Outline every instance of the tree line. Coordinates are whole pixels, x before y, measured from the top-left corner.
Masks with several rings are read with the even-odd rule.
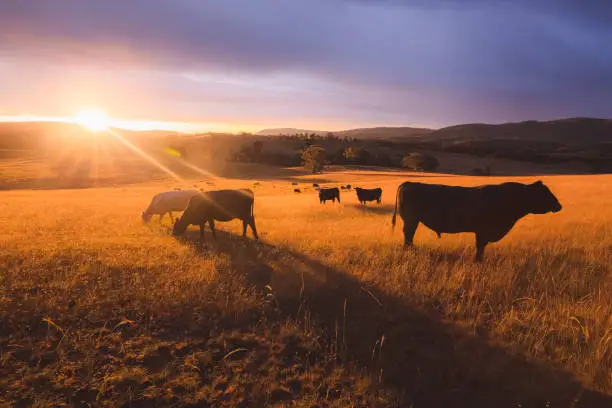
[[[367,165],[391,167],[402,167],[414,171],[435,171],[439,166],[439,160],[434,156],[418,152],[412,152],[404,155],[400,161],[381,151],[372,152],[362,146],[350,145],[336,149],[327,149],[321,145],[313,143],[312,135],[305,136],[292,136],[297,140],[301,140],[305,142],[300,149],[296,150],[294,154],[271,152],[264,151],[264,141],[258,140],[244,145],[233,155],[232,160],[239,162],[254,162],[274,165],[295,166],[302,165],[309,171],[316,173],[322,172],[327,165],[337,164]],[[318,140],[330,140],[322,139],[317,135]]]

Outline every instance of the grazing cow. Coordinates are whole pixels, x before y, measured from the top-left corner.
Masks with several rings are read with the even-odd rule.
[[[301,190],[299,189],[294,189],[293,191],[296,193],[301,193]]]
[[[208,222],[215,240],[216,236],[214,225],[214,221],[226,222],[237,218],[243,221],[243,236],[246,236],[247,225],[251,227],[255,239],[259,239],[258,238],[253,211],[254,203],[254,195],[252,190],[248,189],[242,189],[238,190],[222,190],[210,191],[199,194],[191,199],[181,218],[177,220],[172,231],[174,236],[182,235],[185,231],[188,225],[200,225],[200,239],[203,243],[205,223]]]
[[[351,185],[352,184],[347,184],[346,187],[346,189],[350,190],[352,188]]]
[[[195,190],[179,190],[181,189],[160,193],[154,196],[146,210],[142,214],[142,219],[144,223],[148,223],[154,215],[159,215],[159,221],[161,221],[167,212],[170,216],[171,220],[174,222],[172,212],[175,211],[179,212],[184,211],[192,197],[201,194]]]
[[[412,246],[414,234],[420,222],[438,234],[447,233],[474,232],[476,237],[476,262],[482,261],[485,247],[488,243],[499,241],[508,233],[518,220],[529,214],[542,214],[559,211],[563,208],[553,193],[540,181],[530,184],[510,182],[497,185],[486,185],[475,187],[462,187],[406,182],[398,186],[394,215],[391,223],[395,226],[398,208],[404,223],[404,245]]]
[[[369,201],[376,201],[379,205],[381,201],[382,190],[381,188],[369,189],[363,189],[359,187],[356,187],[355,190],[357,194],[358,199],[361,204],[365,205]]]
[[[334,188],[319,188],[319,191],[318,191],[320,203],[324,204],[327,200],[332,200],[333,203],[337,199],[340,204],[340,192],[338,188],[336,187],[332,187]]]
[[[319,188],[319,184],[315,183],[314,183],[311,185],[315,188]]]

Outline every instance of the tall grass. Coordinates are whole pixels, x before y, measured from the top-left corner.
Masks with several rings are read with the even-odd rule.
[[[217,224],[224,231],[214,243],[209,233],[203,250],[196,243],[197,232],[190,230],[182,241],[169,236],[168,225],[142,225],[138,215],[153,194],[172,184],[66,191],[17,191],[1,193],[0,207],[1,277],[0,316],[3,378],[0,387],[11,391],[12,398],[33,398],[26,389],[40,387],[48,400],[63,398],[61,389],[71,389],[70,398],[89,384],[96,384],[96,398],[184,402],[200,393],[230,406],[253,396],[261,403],[281,402],[290,395],[303,403],[326,401],[337,405],[437,403],[461,389],[464,402],[496,383],[498,395],[506,387],[513,388],[520,401],[539,401],[575,391],[559,389],[566,383],[612,395],[612,213],[611,176],[561,176],[544,178],[565,208],[558,214],[525,217],[500,243],[488,246],[484,264],[473,264],[473,235],[445,235],[441,239],[421,225],[416,233],[414,250],[403,250],[401,232],[391,232],[390,217],[396,187],[407,175],[337,173],[323,176],[339,182],[384,187],[383,206],[366,209],[359,207],[354,192],[342,192],[342,204],[319,205],[313,190],[303,183],[304,194],[294,194],[290,182],[278,180],[262,181],[256,188],[255,212],[262,243],[239,239],[241,223]],[[509,378],[536,372],[532,378],[542,378],[541,367],[575,379],[536,384]],[[501,178],[435,177],[424,181],[463,185],[506,181]],[[240,360],[238,371],[205,354],[211,351]],[[217,187],[253,187],[249,181],[229,180],[217,182]],[[501,400],[488,396],[471,400],[474,406]],[[217,379],[202,377],[202,367],[212,367]],[[381,392],[380,385],[394,391],[394,398]],[[168,397],[168,387],[181,399]],[[155,371],[155,358],[163,369]]]

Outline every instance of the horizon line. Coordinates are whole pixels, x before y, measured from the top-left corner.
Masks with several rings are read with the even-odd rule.
[[[126,119],[110,118],[108,127],[130,131],[140,132],[153,131],[164,131],[187,134],[225,133],[238,135],[242,133],[251,134],[257,134],[257,132],[287,129],[298,131],[302,133],[306,132],[315,133],[329,133],[363,129],[386,128],[408,128],[428,130],[437,130],[449,127],[465,125],[499,125],[516,123],[537,122],[541,123],[577,119],[612,120],[612,118],[602,118],[579,116],[570,116],[561,118],[544,120],[534,119],[528,119],[517,121],[491,122],[464,122],[438,127],[414,125],[388,125],[382,124],[366,126],[345,127],[332,130],[308,129],[296,126],[274,126],[260,127],[232,125],[225,123],[214,123],[134,119]],[[30,114],[12,115],[0,114],[0,123],[62,123],[80,125],[73,117],[32,115]]]

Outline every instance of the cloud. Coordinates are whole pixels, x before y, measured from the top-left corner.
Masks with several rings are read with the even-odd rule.
[[[514,1],[388,0],[311,0],[305,3],[286,0],[172,1],[146,0],[59,0],[51,1],[15,0],[0,3],[0,58],[13,61],[32,60],[42,68],[51,65],[89,65],[110,70],[144,69],[169,73],[159,84],[145,79],[147,88],[179,99],[200,100],[206,96],[192,86],[205,84],[219,103],[251,103],[259,97],[285,115],[287,105],[321,116],[321,103],[337,115],[417,119],[416,115],[437,123],[472,120],[496,120],[573,115],[609,116],[605,106],[612,106],[612,49],[608,44],[612,37],[612,3],[593,0],[578,2],[567,0]],[[242,83],[228,83],[226,78],[242,78]],[[300,103],[285,101],[303,95]],[[290,89],[279,89],[279,83]],[[331,96],[326,88],[334,88]]]

